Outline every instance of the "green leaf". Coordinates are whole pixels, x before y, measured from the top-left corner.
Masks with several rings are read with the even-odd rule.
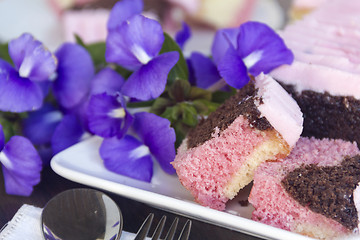
[[[0,44],[0,58],[8,62],[8,63],[13,64],[13,62],[9,54],[8,49],[8,43],[3,43],[5,44]]]
[[[84,47],[85,49],[86,47],[86,45],[85,44],[79,35],[75,34],[74,35],[75,39],[77,44],[78,44]]]
[[[177,102],[180,102],[185,100],[189,98],[188,97],[191,91],[191,86],[189,82],[185,80],[179,79],[178,80],[174,80],[176,81],[168,88],[168,91],[169,97]]]
[[[168,119],[171,123],[173,123],[178,120],[181,114],[182,114],[181,109],[179,105],[176,105],[172,107],[167,107],[163,114],[161,114],[161,117]]]
[[[213,93],[212,94],[212,102],[221,103],[225,102],[228,98],[236,93],[236,90],[235,89],[231,89],[233,90],[229,92],[223,91],[217,91]]]
[[[19,117],[11,116],[11,118],[8,118],[3,115],[10,115],[6,113],[2,113],[0,117],[0,123],[2,126],[5,137],[5,141],[7,142],[12,136],[17,135],[21,135],[20,127],[19,122]]]
[[[181,103],[180,106],[181,106],[182,118],[182,122],[187,125],[193,127],[195,127],[196,126],[198,122],[197,115],[198,115],[195,107],[189,104],[185,103]]]
[[[190,93],[189,98],[190,100],[201,99],[205,99],[210,101],[212,97],[212,93],[211,92],[201,88],[196,87],[192,87]]]
[[[186,61],[180,48],[176,42],[166,33],[164,33],[164,35],[165,39],[161,49],[160,54],[163,53],[168,52],[175,51],[179,52],[179,59],[175,66],[172,68],[168,76],[168,84],[172,84],[175,80],[179,79],[188,80],[188,75],[189,75]]]
[[[168,107],[174,104],[173,103],[173,102],[167,98],[159,97],[153,103],[151,107],[150,112],[151,112],[160,116],[166,109]]]
[[[209,115],[210,113],[215,111],[220,105],[221,104],[213,102],[203,99],[193,100],[193,105],[199,114],[205,116]]]
[[[176,135],[176,140],[175,145],[176,149],[177,149],[185,138],[188,132],[188,131],[192,128],[184,124],[180,121],[176,121],[172,126],[174,128]]]
[[[130,108],[137,108],[150,107],[154,104],[155,100],[150,100],[148,101],[143,101],[135,102],[131,102],[127,103],[127,107]]]
[[[86,46],[86,48],[91,56],[93,60],[95,66],[98,71],[100,69],[107,65],[107,63],[105,59],[106,43],[104,42],[98,42],[96,43],[90,44]]]

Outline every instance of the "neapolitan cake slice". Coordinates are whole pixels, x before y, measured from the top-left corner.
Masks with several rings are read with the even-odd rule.
[[[304,115],[304,128],[303,135],[308,137],[341,139],[351,141],[355,141],[360,145],[360,24],[360,14],[360,1],[348,1],[332,0],[321,6],[303,19],[287,26],[283,31],[279,32],[288,47],[293,51],[295,59],[292,65],[281,66],[270,73],[271,76],[282,84],[298,103]]]
[[[302,114],[297,104],[278,83],[268,76],[261,74],[239,91],[190,132],[179,148],[176,158],[172,164],[176,170],[181,183],[192,193],[196,201],[203,205],[216,209],[223,210],[227,201],[232,198],[244,187],[252,181],[254,171],[259,164],[268,160],[274,160],[286,157],[300,136],[302,129]]]
[[[320,239],[331,239],[344,236],[358,231],[358,206],[359,200],[352,198],[360,180],[360,152],[357,147],[356,143],[351,143],[340,139],[332,140],[326,139],[320,140],[313,138],[300,138],[290,155],[283,162],[268,162],[261,164],[255,172],[252,190],[249,197],[249,201],[255,209],[252,215],[253,220],[294,232]]]

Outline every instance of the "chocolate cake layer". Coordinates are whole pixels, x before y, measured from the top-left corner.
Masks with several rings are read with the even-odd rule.
[[[310,137],[313,136],[320,139],[324,138],[341,139],[353,142],[355,140],[360,147],[360,101],[350,96],[333,96],[326,92],[324,93],[320,93],[308,90],[300,93],[296,92],[293,86],[289,85],[282,85],[292,96],[297,102],[303,113],[304,121],[302,136]]]
[[[266,130],[272,128],[271,124],[268,121],[265,117],[261,117],[261,113],[257,108],[255,104],[256,101],[262,101],[256,96],[257,91],[255,88],[254,83],[250,82],[233,96],[231,97],[214,112],[210,114],[206,120],[202,120],[197,126],[196,128],[189,132],[187,139],[188,139],[187,145],[189,149],[200,145],[210,139],[211,139],[216,127],[221,131],[225,130],[236,118],[242,115],[248,119],[252,127],[256,128],[260,130]]]
[[[355,229],[358,225],[358,214],[353,199],[353,192],[360,180],[360,155],[345,158],[339,166],[324,166],[320,167],[313,164],[300,167],[288,173],[282,181],[282,185],[289,194],[303,206],[307,207],[313,211],[319,213],[340,223],[347,228],[351,230]]]

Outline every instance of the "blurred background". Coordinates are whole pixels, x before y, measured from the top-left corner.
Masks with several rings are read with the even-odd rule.
[[[106,24],[110,9],[118,0],[5,0],[0,0],[0,42],[5,42],[16,37],[25,32],[31,33],[53,51],[65,41],[74,41],[74,33],[78,34],[86,43],[104,41],[107,35]],[[180,28],[183,21],[187,22],[192,28],[192,37],[185,47],[185,52],[196,50],[205,53],[209,53],[213,35],[216,30],[220,28],[236,27],[245,21],[252,20],[264,22],[275,29],[281,29],[288,20],[290,11],[293,7],[293,1],[286,0],[173,0],[144,0],[145,8],[144,15],[159,20],[166,32],[173,36]],[[297,0],[294,2],[306,2],[303,0]],[[306,0],[313,3],[318,1]]]

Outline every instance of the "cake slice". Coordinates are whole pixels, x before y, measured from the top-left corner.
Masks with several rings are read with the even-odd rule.
[[[339,139],[335,140],[324,139],[320,140],[313,138],[300,138],[290,155],[283,162],[265,162],[255,172],[252,190],[248,199],[255,209],[252,215],[253,220],[318,239],[332,239],[336,237],[342,237],[358,231],[359,217],[358,211],[359,199],[353,198],[359,190],[355,191],[360,181],[360,152],[357,147],[356,143],[347,142]]]
[[[197,202],[205,206],[220,210],[225,209],[225,203],[236,195],[238,191],[251,182],[253,178],[254,171],[260,163],[269,160],[276,160],[287,156],[300,136],[302,129],[302,114],[297,104],[283,88],[275,81],[271,77],[261,74],[234,95],[190,132],[179,148],[173,164],[180,181],[192,194]]]
[[[360,17],[358,13],[360,9],[360,1],[350,1],[332,0],[322,5],[304,18],[286,27],[280,34],[289,48],[293,51],[295,60],[292,65],[282,66],[273,71],[269,74],[286,89],[298,103],[304,115],[304,128],[302,136],[308,137],[340,139],[360,144],[360,47]]]

